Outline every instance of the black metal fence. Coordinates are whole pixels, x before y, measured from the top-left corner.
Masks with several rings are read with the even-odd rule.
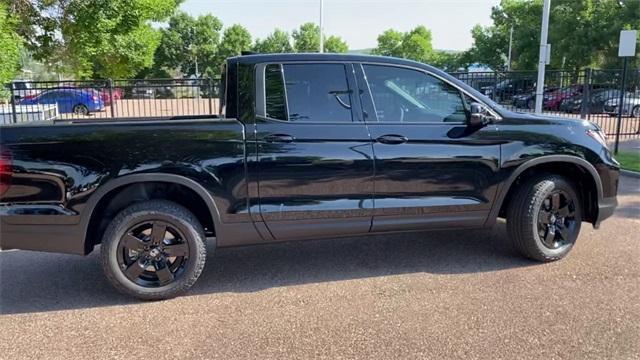
[[[610,137],[616,134],[618,123],[617,114],[621,111],[620,138],[640,137],[640,69],[627,70],[625,85],[622,89],[622,70],[602,70],[586,69],[578,71],[566,71],[552,70],[546,72],[543,101],[543,114],[585,119],[598,124]],[[524,112],[533,112],[535,108],[535,94],[537,71],[513,71],[511,72],[466,72],[452,73],[452,75],[463,81],[509,109]],[[621,96],[623,96],[623,106],[619,106]]]
[[[120,118],[164,118],[173,116],[217,114],[218,109],[219,79],[200,78],[196,79],[155,79],[133,80],[103,80],[81,81],[72,80],[58,81],[15,81],[7,86],[11,95],[9,104],[0,105],[0,124],[53,120],[59,121],[83,119]]]
[[[214,114],[218,113],[219,79],[192,79],[99,80],[95,81],[21,81],[10,83],[11,103],[0,106],[0,123],[12,123],[28,121],[114,118],[163,117]],[[545,114],[585,119],[597,123],[609,135],[615,135],[618,127],[617,114],[621,111],[620,138],[640,138],[640,69],[628,70],[624,88],[622,88],[622,70],[598,70],[586,69],[578,71],[546,71],[543,110]],[[506,107],[518,111],[534,111],[537,71],[492,72],[459,72],[452,75],[472,86]],[[619,106],[621,94],[624,98],[623,106]]]

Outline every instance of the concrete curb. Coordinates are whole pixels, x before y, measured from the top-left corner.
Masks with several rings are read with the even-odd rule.
[[[631,177],[640,179],[640,172],[633,171],[621,169],[620,171],[622,175]]]

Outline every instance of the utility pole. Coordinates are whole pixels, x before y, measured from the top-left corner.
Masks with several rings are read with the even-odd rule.
[[[540,114],[542,113],[543,97],[544,93],[545,71],[545,66],[549,57],[548,55],[549,47],[547,43],[548,35],[549,16],[550,8],[550,0],[544,0],[543,9],[541,31],[540,45],[539,56],[538,71],[536,91],[535,113]]]
[[[509,43],[508,54],[508,59],[507,70],[510,71],[511,71],[512,65],[512,52],[513,34],[513,30],[514,32],[513,24],[510,29]]]
[[[323,0],[320,0],[320,19],[319,23],[320,31],[320,53],[323,53],[324,51],[324,38],[323,19]]]

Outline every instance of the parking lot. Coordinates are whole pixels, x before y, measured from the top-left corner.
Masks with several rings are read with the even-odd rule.
[[[137,302],[115,293],[102,275],[96,253],[88,257],[15,251],[0,252],[0,330],[0,359],[134,358],[140,356],[156,358],[439,358],[640,359],[640,180],[623,176],[619,196],[620,208],[597,232],[585,223],[577,246],[565,261],[541,265],[522,259],[507,249],[503,223],[490,230],[421,233],[268,245],[222,250],[209,255],[207,267],[197,285],[187,296],[163,302]]]

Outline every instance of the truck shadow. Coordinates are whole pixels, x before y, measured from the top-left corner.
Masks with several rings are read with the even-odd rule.
[[[207,265],[197,284],[186,296],[226,292],[253,292],[275,287],[412,273],[457,274],[480,273],[533,265],[533,262],[523,259],[511,251],[506,238],[504,224],[500,222],[494,229],[427,232],[264,245],[240,248],[221,249],[208,256]],[[8,314],[51,311],[130,304],[138,302],[119,294],[108,284],[100,268],[98,251],[87,257],[19,251],[0,252],[0,313]]]

